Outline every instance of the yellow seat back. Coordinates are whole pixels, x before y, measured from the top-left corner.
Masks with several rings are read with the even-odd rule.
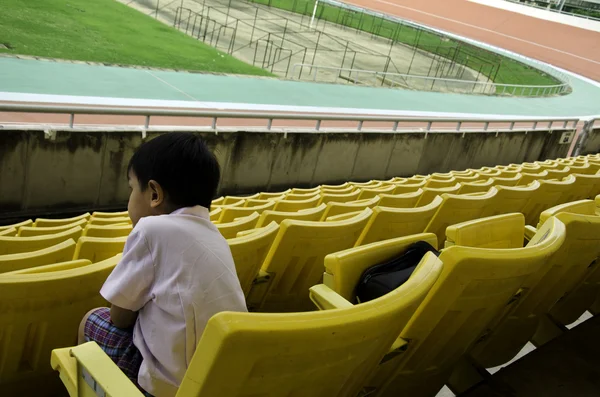
[[[65,225],[50,227],[41,227],[23,226],[19,228],[17,236],[21,237],[25,237],[40,236],[59,233],[70,229],[74,227],[79,226],[85,228],[88,221],[85,219],[81,219],[81,220]]]
[[[356,201],[360,194],[360,190],[356,190],[349,193],[338,194],[336,193],[327,193],[323,192],[321,196],[321,201],[320,199],[319,204],[326,204],[333,201],[338,203],[343,202]]]
[[[587,199],[592,199],[600,193],[600,174],[596,175],[577,174],[573,174],[575,181],[572,187],[564,192],[560,200],[562,202],[568,202]]]
[[[258,231],[245,236],[228,239],[227,241],[231,250],[235,265],[237,274],[245,296],[247,296],[254,280],[258,274],[266,256],[272,245],[276,235],[279,230],[279,226],[275,221]]]
[[[416,204],[420,198],[423,192],[421,188],[413,192],[395,195],[381,194],[379,195],[380,199],[378,205],[383,207],[400,208],[413,208]]]
[[[268,203],[260,206],[246,207],[222,207],[221,209],[222,211],[218,221],[221,223],[226,223],[234,221],[235,219],[250,215],[254,212],[261,213],[266,210],[273,210],[276,203],[275,201],[269,201]]]
[[[448,179],[439,179],[432,177],[430,177],[425,184],[424,188],[433,188],[435,189],[452,187],[458,182],[452,177]]]
[[[545,239],[534,246],[516,249],[489,249],[455,246],[444,249],[438,258],[443,264],[442,273],[407,325],[400,334],[400,338],[407,343],[405,351],[381,365],[368,385],[380,389],[376,396],[434,396],[444,386],[456,364],[463,359],[472,345],[489,331],[490,325],[500,313],[515,301],[515,297],[527,280],[544,266],[548,257],[559,249],[565,237],[564,224],[550,225]],[[481,222],[482,231],[488,227]]]
[[[313,306],[310,301],[308,293],[309,288],[321,282],[323,271],[323,260],[326,255],[347,249],[353,246],[372,213],[371,209],[366,209],[357,216],[347,220],[336,222],[313,222],[286,220],[281,223],[279,231],[261,269],[270,275],[270,284],[268,292],[255,305],[258,310],[284,312],[311,310]]]
[[[395,185],[387,185],[389,186],[385,186],[377,188],[362,188],[357,200],[364,200],[373,198],[379,195],[380,194],[392,194],[394,191],[396,187]]]
[[[128,211],[112,212],[101,212],[95,211],[97,212],[93,212],[91,218],[103,218],[122,217],[128,217],[129,215]],[[213,200],[214,205],[215,204],[219,204],[218,203]]]
[[[454,177],[456,181],[462,184],[466,182],[471,183],[471,182],[475,182],[482,179],[484,177],[482,177],[478,174],[473,174],[471,175],[455,175]]]
[[[320,187],[316,186],[318,187],[310,188],[294,188],[289,192],[296,194],[305,194],[316,193],[320,192]]]
[[[209,214],[210,216],[210,220],[213,222],[217,222],[220,217],[222,212],[222,208],[220,207],[216,207],[218,208],[211,208],[211,210]]]
[[[396,185],[396,187],[393,192],[393,195],[397,195],[409,193],[413,193],[423,188],[425,185],[427,181],[425,180],[414,181],[410,180],[412,181],[408,181],[405,183],[400,185]]]
[[[507,177],[495,177],[491,178],[494,182],[494,186],[506,186],[510,187],[517,186],[522,177],[521,173],[517,173],[513,176]],[[506,172],[501,173],[506,175]]]
[[[265,192],[259,193],[258,198],[258,199],[262,200],[266,200],[273,199],[273,200],[282,199],[288,194],[290,193],[290,189],[289,191],[274,193],[269,193]]]
[[[10,272],[40,266],[69,261],[72,259],[75,251],[76,244],[73,239],[69,239],[53,246],[39,250],[28,252],[14,254],[0,255],[0,273]]]
[[[292,212],[307,209],[315,208],[320,200],[321,200],[321,196],[318,194],[303,200],[290,200],[286,199],[277,201],[274,207],[274,211],[287,212]]]
[[[120,258],[113,258],[101,263],[68,270],[28,274],[13,274],[0,276],[0,301],[4,307],[0,314],[0,364],[0,388],[3,396],[22,396],[26,390],[31,390],[31,382],[38,390],[43,387],[45,395],[53,395],[47,387],[55,384],[51,366],[48,359],[53,349],[72,345],[77,339],[78,326],[84,314],[93,308],[106,305],[106,301],[100,296],[99,291],[104,282]],[[59,395],[61,390],[54,390],[54,394]]]
[[[71,239],[77,241],[80,237],[82,233],[82,228],[78,226],[56,234],[30,237],[0,237],[0,255],[12,254],[29,252],[51,247],[55,245]]]
[[[544,180],[548,178],[548,174],[545,170],[539,173],[531,173],[525,172],[521,173],[521,178],[517,184],[517,186],[525,186],[535,181]]]
[[[496,249],[519,248],[523,247],[525,220],[523,214],[517,213],[513,213],[473,220],[450,226],[446,229],[446,238],[445,247],[449,247],[455,245],[479,248],[492,248]],[[482,222],[485,223],[486,228],[482,228]]]
[[[539,222],[537,224],[537,228],[539,228],[550,218],[564,212],[576,214],[589,215],[595,215],[595,205],[594,201],[590,200],[579,200],[558,205],[548,209],[544,211],[540,214]]]
[[[292,212],[284,212],[268,210],[262,212],[257,223],[256,228],[260,228],[273,222],[281,223],[284,219],[291,219],[309,221],[319,221],[326,208],[326,204],[322,204],[314,208]]]
[[[128,215],[124,217],[118,217],[98,218],[94,218],[90,219],[89,223],[90,225],[101,226],[112,225],[126,223],[131,223],[131,220]]]
[[[421,207],[430,204],[438,196],[444,193],[448,193],[457,194],[461,187],[460,182],[455,185],[450,187],[440,188],[426,188],[428,187],[423,188],[423,193],[418,202],[415,206]]]
[[[33,225],[33,221],[30,219],[25,221],[14,224],[8,225],[0,226],[0,231],[2,231],[8,229],[14,228],[18,230],[19,227],[24,226],[31,226]]]
[[[557,205],[562,204],[561,198],[565,192],[573,187],[575,180],[574,176],[570,175],[562,181],[546,180],[540,181],[540,186],[527,203],[523,211],[526,218],[526,224],[531,225],[536,225],[541,213],[547,209]]]
[[[423,207],[407,208],[398,208],[376,207],[373,210],[373,214],[356,242],[356,246],[358,246],[389,239],[407,236],[414,234],[422,233],[437,210],[442,202],[442,198],[438,196],[429,204]]]
[[[68,270],[82,267],[87,266],[92,264],[91,261],[83,259],[84,260],[69,260],[62,262],[58,262],[53,264],[38,266],[20,270],[4,273],[4,275],[13,275],[34,274],[38,274],[45,273]]]
[[[112,257],[123,252],[127,237],[106,238],[86,237],[81,237],[77,243],[76,249],[73,258],[74,260],[83,259],[87,259],[94,263],[99,262]]]
[[[468,194],[486,192],[492,187],[494,186],[494,178],[490,178],[486,180],[482,180],[471,182],[465,182],[461,183],[461,187],[458,191],[458,194]]]
[[[428,233],[434,233],[438,238],[438,246],[442,247],[446,237],[446,229],[448,226],[479,218],[480,218],[484,210],[491,205],[493,199],[497,193],[496,189],[492,187],[487,193],[480,195],[473,196],[467,195],[459,195],[443,194],[441,203],[436,212],[423,232]]]
[[[231,222],[225,223],[220,223],[216,225],[219,231],[224,238],[228,239],[236,237],[239,232],[248,230],[253,229],[256,225],[260,215],[256,212],[254,212],[249,215],[244,217],[239,218]]]
[[[134,227],[130,224],[121,224],[119,225],[110,225],[102,226],[90,225],[86,226],[83,231],[82,236],[93,237],[110,238],[119,237],[124,237],[128,236],[131,232]]]
[[[592,175],[594,174],[598,171],[599,167],[598,168],[595,164],[585,163],[581,163],[581,165],[571,165],[569,166],[571,173]]]
[[[17,229],[13,227],[9,228],[7,228],[0,230],[0,236],[15,237],[17,234]]]
[[[53,219],[37,218],[35,222],[34,221],[34,226],[39,227],[53,227],[65,225],[73,223],[83,219],[87,220],[91,217],[89,213],[85,213],[75,217],[69,218],[57,219]]]
[[[564,178],[572,173],[569,167],[563,167],[565,168],[549,169],[547,171],[550,179],[555,179],[560,180]]]
[[[376,196],[369,199],[353,201],[349,202],[342,203],[334,202],[329,202],[320,220],[325,220],[330,217],[347,213],[355,212],[364,210],[366,208],[372,208],[378,205],[380,198]]]
[[[517,186],[513,187],[501,186],[495,186],[497,193],[491,201],[490,205],[483,210],[482,217],[486,217],[511,213],[522,213],[526,205],[540,187],[540,184],[537,180],[526,186]]]
[[[238,203],[244,203],[246,200],[251,199],[257,199],[259,195],[257,192],[256,194],[248,196],[225,196],[221,204],[222,205],[232,205]]]

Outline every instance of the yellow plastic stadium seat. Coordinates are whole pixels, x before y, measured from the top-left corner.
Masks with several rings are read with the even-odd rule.
[[[431,203],[436,197],[444,193],[448,193],[457,194],[461,187],[460,182],[455,185],[450,187],[440,188],[423,188],[423,193],[418,202],[415,206],[421,207]]]
[[[274,199],[269,200],[253,199],[248,199],[242,204],[244,205],[232,205],[235,207],[245,207],[243,208],[259,207],[268,204],[273,201],[279,201]],[[225,206],[224,206],[222,207],[227,207]]]
[[[53,349],[72,345],[77,339],[78,326],[85,313],[93,308],[106,305],[106,301],[97,293],[120,258],[116,257],[103,262],[69,270],[27,274],[13,274],[0,276],[0,301],[4,305],[0,317],[0,327],[3,347],[0,351],[0,388],[3,396],[14,396],[39,395],[40,388],[44,388],[45,395],[61,395],[61,390],[50,390],[56,379],[48,359]]]
[[[127,237],[107,238],[85,237],[81,237],[77,243],[76,249],[72,260],[87,259],[94,263],[102,261],[122,253],[127,239]]]
[[[453,178],[454,176],[453,174],[449,172],[450,173],[433,173],[429,176],[432,178],[438,180],[448,180]]]
[[[26,226],[31,226],[33,225],[33,221],[30,219],[19,223],[8,225],[0,226],[0,231],[6,230],[7,229],[14,228],[18,230],[19,227]]]
[[[120,237],[124,237],[128,236],[131,232],[134,227],[130,224],[123,225],[109,225],[105,226],[87,225],[83,231],[82,236],[92,237],[109,238]]]
[[[513,213],[490,217],[482,218],[449,226],[446,230],[446,248],[455,245],[466,246],[478,248],[510,249],[521,248],[523,247],[524,238],[523,234],[525,226],[525,219],[522,213]],[[482,221],[489,227],[482,229]]]
[[[316,195],[304,200],[288,200],[286,199],[277,201],[274,208],[274,211],[287,212],[293,212],[308,209],[315,208],[318,204],[321,199],[321,195]]]
[[[564,227],[557,226],[548,232],[546,239],[533,247],[514,249],[489,249],[454,246],[444,249],[437,259],[433,253],[428,253],[421,262],[419,267],[431,260],[442,261],[442,273],[397,339],[394,345],[403,348],[397,350],[395,355],[380,364],[377,371],[368,381],[365,389],[372,391],[371,396],[381,397],[404,396],[418,397],[435,396],[447,381],[455,365],[463,359],[471,346],[487,329],[490,323],[511,303],[523,284],[545,264],[545,260],[559,248],[564,238]]]
[[[328,217],[323,221],[327,222],[335,222],[350,219],[360,214],[361,211],[357,211],[353,212],[350,212],[332,216]]]
[[[320,192],[320,187],[316,186],[318,187],[310,188],[292,188],[290,192],[294,194],[308,194],[313,193],[315,194]]]
[[[480,195],[473,196],[467,195],[459,195],[445,194],[441,195],[442,201],[436,212],[423,232],[428,233],[434,233],[438,238],[438,246],[442,248],[446,237],[446,229],[448,226],[476,219],[480,217],[485,209],[491,205],[493,199],[497,193],[496,189],[492,187],[487,193]]]
[[[477,170],[478,173],[484,178],[501,177],[502,173],[500,170],[499,170],[488,168],[489,169],[485,169]]]
[[[372,208],[379,204],[380,198],[378,197],[373,197],[373,198],[364,200],[360,200],[343,203],[331,202],[328,203],[326,209],[322,215],[321,220],[323,221],[330,217],[347,213],[361,211],[367,208]]]
[[[356,201],[360,194],[360,190],[356,190],[350,193],[341,194],[327,193],[323,193],[319,202],[319,204],[326,204],[333,201],[339,203],[343,202]]]
[[[569,166],[571,173],[581,174],[592,175],[596,173],[600,167],[599,165],[598,168],[595,164],[585,163],[581,165],[571,165]]]
[[[328,255],[324,260],[325,270],[323,277],[323,284],[332,290],[350,303],[356,303],[355,290],[364,271],[370,267],[387,261],[404,253],[411,244],[421,241],[427,242],[437,249],[437,237],[430,233],[423,233],[409,236],[391,239],[357,247],[340,252]],[[325,307],[320,307],[319,303],[313,301],[322,311]],[[311,299],[317,299],[318,295],[312,294]]]
[[[493,177],[494,185],[497,186],[505,186],[510,187],[517,186],[522,176],[520,173],[516,173],[514,176],[510,177]]]
[[[474,174],[472,175],[457,175],[454,177],[456,181],[462,184],[465,182],[474,182],[482,179],[486,179],[478,174]]]
[[[471,350],[470,355],[475,362],[483,367],[491,367],[503,364],[511,360],[534,336],[538,327],[555,303],[576,286],[588,271],[589,266],[600,254],[600,217],[589,216],[577,214],[560,213],[542,226],[527,246],[533,248],[544,241],[545,234],[559,226],[565,230],[564,241],[556,252],[546,258],[544,266],[530,277],[522,287],[523,291],[517,302],[508,309],[482,341],[478,342]]]
[[[287,191],[275,193],[269,193],[263,192],[258,194],[258,199],[263,200],[275,199],[273,200],[285,198],[284,197],[290,192],[289,188]]]
[[[490,205],[483,210],[481,217],[486,217],[511,213],[522,213],[526,205],[539,188],[540,183],[536,181],[527,186],[508,187],[504,186],[495,186],[497,193],[492,199]]]
[[[36,227],[53,227],[65,225],[73,223],[78,221],[82,219],[88,220],[90,217],[90,213],[86,213],[79,216],[74,217],[70,218],[56,219],[51,219],[37,218],[33,225]]]
[[[120,212],[93,212],[91,217],[94,218],[101,218],[120,217],[127,217],[129,216],[128,211],[122,211]]]
[[[24,226],[19,228],[17,236],[21,237],[26,237],[39,236],[59,233],[70,229],[79,226],[85,228],[88,221],[86,219],[82,219],[73,223],[65,225],[52,227],[38,227]]]
[[[244,202],[248,199],[255,199],[258,197],[258,193],[255,194],[250,196],[243,197],[241,196],[225,196],[223,200],[220,205],[232,205],[240,202]]]
[[[14,254],[0,255],[0,273],[4,273],[45,265],[68,261],[72,260],[75,250],[76,244],[73,239],[68,239],[68,240],[50,247],[39,250],[28,252]]]
[[[473,182],[462,182],[459,191],[458,189],[458,194],[467,194],[487,192],[490,188],[494,186],[494,178],[490,178],[486,180],[481,180]]]
[[[21,270],[12,271],[4,274],[2,276],[14,275],[35,274],[54,272],[67,270],[79,268],[93,264],[88,260],[68,260],[68,261],[47,265],[37,266]]]
[[[379,299],[357,306],[347,304],[345,308],[333,311],[314,311],[306,313],[272,314],[221,312],[209,320],[176,397],[302,396],[319,397],[342,397],[359,395],[368,376],[390,351],[395,339],[440,273],[440,261],[433,260],[419,268],[407,283]],[[91,342],[80,346],[56,350],[52,354],[51,366],[58,371],[71,396],[86,396],[95,393],[88,385],[96,385],[97,389],[113,397],[142,397],[141,393],[95,343]],[[83,373],[76,368],[85,368],[87,381],[80,378]]]
[[[240,283],[245,296],[247,296],[251,288],[253,282],[257,276],[267,254],[268,253],[279,230],[279,225],[274,222],[254,233],[249,234],[245,236],[228,239],[227,241],[231,250]]]
[[[319,192],[321,195],[326,194],[348,194],[353,192],[358,189],[353,186],[350,185],[343,189],[335,189],[321,188],[320,192]]]
[[[236,201],[232,203],[228,204],[224,204],[216,205],[215,204],[211,205],[211,210],[215,210],[219,208],[226,207],[245,207],[246,205],[246,201],[248,200],[243,199],[242,200]],[[248,199],[250,201],[255,200],[257,199]]]
[[[520,171],[518,170],[503,169],[499,169],[497,166],[496,169],[500,170],[500,175],[494,178],[499,178],[504,179],[504,178],[508,179],[512,179],[517,177],[520,176]]]
[[[323,272],[323,260],[326,255],[352,247],[357,239],[372,213],[371,209],[366,209],[355,217],[341,222],[313,222],[286,220],[281,223],[279,231],[260,271],[265,275],[255,280],[247,300],[249,306],[259,311],[279,312],[304,311],[313,309],[309,298],[308,289],[312,286],[320,283]]]
[[[530,173],[541,172],[542,168],[538,165],[534,163],[530,163],[524,162],[526,163],[518,164],[510,164],[511,167],[515,168],[515,167],[519,168],[521,173],[526,172]]]
[[[16,230],[13,226],[12,228],[8,228],[0,230],[0,236],[4,236],[13,237],[17,235],[17,228]]]
[[[334,190],[347,189],[348,187],[355,188],[347,182],[340,185],[331,185],[323,184],[325,185],[320,185],[320,188],[321,190],[326,189]]]
[[[457,181],[453,178],[449,179],[439,179],[431,178],[426,181],[424,188],[433,188],[435,189],[452,187],[456,185]]]
[[[358,188],[375,188],[382,187],[383,183],[379,181],[371,180],[372,181],[364,182],[348,182],[349,185]]]
[[[234,221],[226,223],[220,223],[216,225],[217,228],[224,238],[228,239],[236,237],[238,232],[249,230],[254,228],[258,221],[260,215],[256,212],[254,212],[247,216],[235,219]]]
[[[406,183],[400,185],[396,185],[396,187],[394,190],[393,195],[396,195],[409,193],[413,193],[417,191],[425,186],[426,180],[421,180],[417,181],[410,181]]]
[[[541,170],[555,170],[561,167],[559,163],[545,162],[535,162],[535,164],[539,166]]]
[[[66,231],[50,235],[37,236],[31,237],[0,237],[0,255],[21,253],[35,251],[51,247],[55,245],[71,239],[77,241],[80,237],[82,233],[82,228],[78,226]]]
[[[293,194],[291,193],[286,195],[285,200],[288,201],[304,201],[309,200],[314,198],[320,196],[320,192],[312,192],[310,193],[301,194],[297,193]]]
[[[565,192],[573,188],[575,181],[575,176],[571,175],[561,181],[555,181],[549,180],[540,181],[540,186],[532,196],[526,205],[523,211],[526,218],[526,225],[536,225],[540,215],[543,211],[557,205],[562,204],[561,199]]]
[[[218,208],[212,209],[210,212],[210,220],[214,222],[217,221],[220,217],[222,212],[222,208],[220,207]]]
[[[276,203],[275,201],[270,201],[269,203],[261,206],[247,207],[221,207],[222,211],[220,216],[218,220],[219,223],[226,223],[231,222],[238,218],[250,215],[254,212],[258,212],[259,214],[266,210],[273,210]]]
[[[524,186],[528,185],[534,181],[548,179],[548,174],[545,170],[539,173],[527,173],[525,172],[521,173],[522,177],[521,178],[517,184],[517,186]]]
[[[422,189],[419,189],[414,192],[395,195],[379,194],[380,200],[378,204],[379,206],[395,208],[412,208],[415,206],[423,192]]]
[[[571,171],[569,167],[565,167],[561,169],[549,169],[547,170],[548,174],[548,179],[553,179],[560,180],[567,176],[571,174]]]
[[[458,176],[471,176],[476,175],[476,172],[470,170],[458,171],[457,171],[454,170],[449,172],[456,178]]]
[[[572,174],[575,178],[575,182],[571,188],[565,191],[560,199],[561,202],[565,203],[573,201],[588,199],[593,199],[600,191],[600,175]]]
[[[438,196],[429,204],[423,207],[409,208],[398,208],[376,207],[373,210],[373,214],[356,242],[356,246],[366,245],[371,243],[389,239],[407,236],[423,232],[433,216],[437,211],[443,199]]]
[[[220,205],[224,204],[224,202],[225,198],[222,196],[212,200],[211,205]]]
[[[380,194],[393,194],[394,191],[396,187],[395,185],[390,185],[386,186],[377,188],[362,188],[357,200],[362,200],[371,199],[374,197],[378,196]]]
[[[267,210],[262,212],[257,223],[256,228],[260,228],[273,222],[280,223],[286,219],[291,219],[307,221],[319,221],[326,208],[326,204],[322,204],[314,208],[292,212],[286,212]]]
[[[125,223],[131,223],[131,219],[127,216],[125,217],[103,218],[94,218],[90,219],[89,224],[91,225],[100,226],[113,225]]]

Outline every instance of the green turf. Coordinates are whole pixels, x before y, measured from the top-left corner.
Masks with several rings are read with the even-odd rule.
[[[347,26],[415,47],[457,62],[483,74],[496,83],[501,84],[553,85],[560,83],[557,79],[529,66],[514,60],[459,41],[449,39],[438,35],[434,33],[371,15],[349,11],[327,4],[319,3],[316,15],[318,19]],[[250,0],[252,2],[307,15],[312,15],[315,0]],[[526,93],[515,93],[518,95]]]
[[[19,54],[63,59],[165,68],[226,73],[260,75],[271,75],[266,71],[249,65],[202,43],[136,10],[114,0],[0,0],[0,43],[10,48],[0,49],[0,53]]]

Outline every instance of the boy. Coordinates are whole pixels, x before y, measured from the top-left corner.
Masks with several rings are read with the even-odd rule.
[[[175,395],[210,316],[222,311],[246,311],[246,305],[228,245],[215,226],[210,222],[209,209],[220,178],[219,164],[200,138],[190,133],[166,133],[141,145],[130,160],[127,174],[131,190],[128,209],[134,228],[127,240],[122,259],[105,282],[100,292],[112,307],[96,309],[86,315],[80,328],[80,341],[95,341],[112,358],[128,377],[148,393],[157,397],[169,397]]]

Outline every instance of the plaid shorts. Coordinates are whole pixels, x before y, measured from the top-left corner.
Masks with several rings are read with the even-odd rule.
[[[121,329],[112,324],[110,317],[110,310],[107,308],[99,308],[90,315],[85,323],[84,334],[86,341],[95,341],[100,347],[117,365],[124,373],[146,396],[151,396],[140,388],[137,380],[140,367],[143,359],[141,354],[137,348],[133,343],[133,329]]]

